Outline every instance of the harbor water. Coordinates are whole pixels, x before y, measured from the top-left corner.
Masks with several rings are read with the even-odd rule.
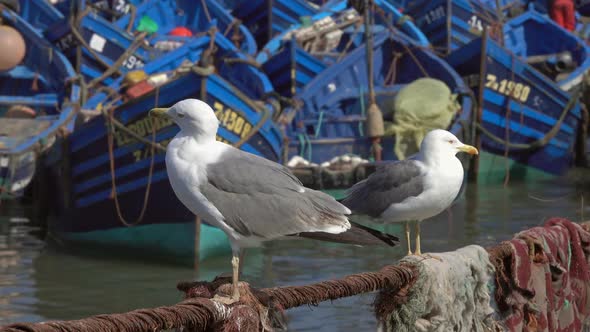
[[[28,211],[26,206],[17,206],[3,202],[1,207],[0,232],[0,325],[16,322],[35,322],[45,320],[82,318],[90,315],[128,311],[139,308],[174,304],[183,298],[175,286],[178,281],[211,279],[215,276],[230,271],[230,257],[219,257],[202,262],[198,273],[191,268],[152,260],[148,257],[131,257],[98,250],[80,252],[73,248],[64,248],[45,237],[42,231],[26,218]],[[507,239],[519,231],[541,224],[549,217],[560,216],[575,221],[590,219],[590,195],[584,190],[590,183],[590,175],[581,171],[574,171],[564,178],[524,183],[511,182],[506,185],[469,185],[449,211],[422,223],[422,247],[425,252],[449,251],[473,243],[486,247]],[[355,273],[378,270],[385,265],[394,263],[406,253],[404,242],[397,248],[363,248],[304,240],[285,240],[268,243],[262,248],[247,251],[243,279],[258,287],[301,285]],[[375,294],[366,295],[322,303],[316,307],[300,307],[287,312],[289,329],[293,331],[375,331],[376,323],[371,305]],[[386,229],[403,238],[401,226],[391,226]]]

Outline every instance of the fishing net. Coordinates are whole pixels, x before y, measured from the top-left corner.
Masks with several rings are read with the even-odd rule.
[[[494,272],[493,266],[485,249],[476,245],[471,245],[452,252],[436,254],[439,259],[410,256],[404,258],[402,262],[418,265],[418,278],[409,291],[407,301],[394,309],[382,322],[382,330],[387,331],[492,331],[497,327],[493,315],[494,311],[490,304],[491,299],[488,285]]]
[[[445,83],[439,80],[430,78],[421,78],[403,87],[395,97],[394,106],[394,121],[390,124],[386,130],[385,135],[391,135],[395,136],[395,144],[394,151],[398,158],[402,160],[419,151],[420,144],[426,133],[434,129],[440,128],[444,129],[448,128],[456,112],[460,109],[460,105],[457,100],[457,95],[451,93],[451,91]]]

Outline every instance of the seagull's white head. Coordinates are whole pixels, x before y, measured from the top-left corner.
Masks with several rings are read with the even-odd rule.
[[[444,158],[448,158],[454,156],[459,152],[465,152],[472,155],[478,154],[478,150],[474,147],[463,143],[453,134],[445,130],[440,129],[436,129],[427,133],[421,144],[420,152],[424,157],[433,156],[439,156]]]
[[[155,108],[150,111],[150,115],[161,116],[165,116],[171,118],[180,128],[184,134],[194,137],[197,141],[208,140],[214,140],[219,126],[219,121],[210,106],[206,103],[197,99],[186,99],[178,102],[169,108]]]

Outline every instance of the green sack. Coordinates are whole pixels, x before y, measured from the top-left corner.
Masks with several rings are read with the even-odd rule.
[[[396,140],[395,145],[395,152],[398,158],[402,160],[411,155],[419,151],[420,144],[427,132],[438,128],[447,129],[455,115],[460,108],[460,104],[456,101],[457,96],[452,94],[448,86],[443,82],[439,80],[430,78],[420,78],[402,88],[396,96],[394,103],[394,122],[387,127],[386,134],[395,135]]]
[[[136,29],[136,30],[140,32],[146,32],[150,34],[157,32],[159,28],[157,23],[148,16],[142,16]]]

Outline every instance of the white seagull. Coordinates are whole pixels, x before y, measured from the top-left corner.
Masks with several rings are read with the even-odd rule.
[[[238,277],[239,257],[242,248],[257,246],[264,241],[287,236],[298,236],[359,245],[385,244],[393,246],[399,241],[396,237],[350,222],[347,217],[351,211],[327,194],[303,187],[300,181],[285,167],[269,160],[243,151],[215,140],[219,122],[210,106],[201,100],[187,99],[177,103],[170,108],[156,108],[149,111],[152,115],[170,117],[181,129],[167,146],[166,155],[166,165],[169,180],[176,195],[187,208],[207,222],[221,229],[227,234],[232,248],[233,286],[232,298],[225,303],[232,303],[239,299]]]
[[[405,229],[408,248],[408,255],[412,255],[410,244],[410,229],[409,222],[414,220],[416,232],[416,244],[415,255],[422,255],[420,245],[420,222],[426,219],[437,215],[449,207],[458,195],[464,178],[464,172],[462,164],[456,156],[457,152],[465,152],[473,155],[478,154],[478,150],[472,146],[464,144],[453,134],[445,130],[438,129],[429,132],[422,141],[419,153],[409,159],[382,165],[366,179],[357,183],[347,191],[346,197],[341,202],[355,213],[366,214],[384,223],[399,222],[405,222]]]

